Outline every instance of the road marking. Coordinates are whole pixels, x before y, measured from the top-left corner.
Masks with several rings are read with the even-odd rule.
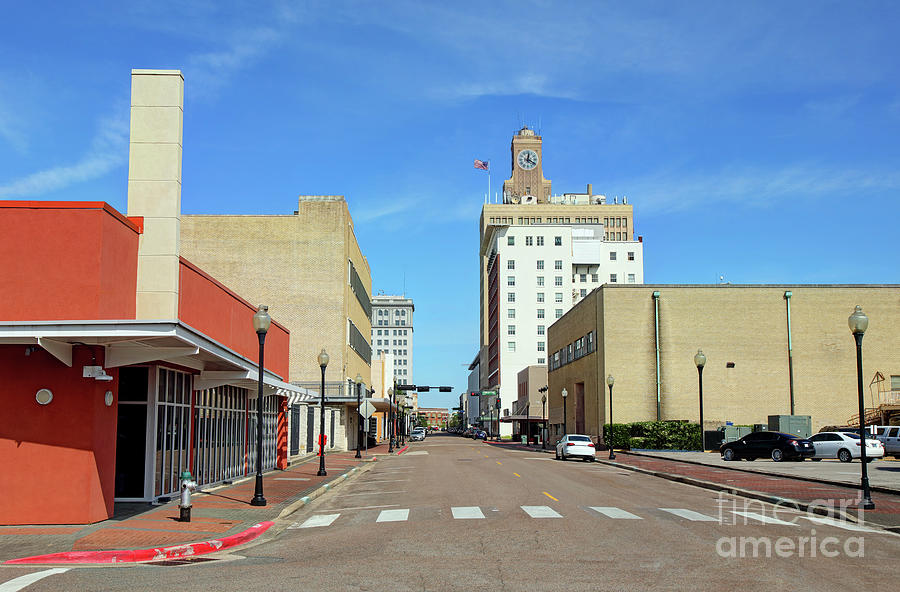
[[[476,506],[474,507],[451,507],[451,511],[454,519],[484,519],[485,517],[480,507]]]
[[[753,512],[735,511],[732,510],[732,513],[748,518],[754,519],[762,522],[768,524],[788,525],[797,526],[797,523],[781,520],[776,518]]]
[[[802,515],[801,517],[816,523],[840,528],[851,531],[870,532],[879,532],[879,531],[867,528],[848,522],[824,517],[816,516]]]
[[[499,461],[495,461],[498,465],[502,465],[503,464]]]
[[[548,506],[520,506],[522,510],[526,512],[531,518],[562,518],[562,515],[558,514],[557,512]]]
[[[514,475],[521,478],[521,477],[522,476],[517,473],[513,472],[513,476]]]
[[[610,518],[619,519],[642,519],[641,517],[615,507],[595,507],[591,506],[590,509],[594,510]]]
[[[307,478],[290,478],[282,477],[280,478],[276,478],[273,480],[278,480],[297,481],[308,481],[311,479]]]
[[[559,501],[559,500],[548,493],[546,492],[542,492],[543,494],[552,499],[555,501]]]
[[[377,518],[376,522],[388,522],[405,521],[408,519],[409,509],[397,509],[393,510],[382,510]]]
[[[28,574],[15,578],[4,583],[0,584],[0,592],[16,592],[48,576],[68,571],[68,568],[53,568]]]
[[[383,508],[396,507],[400,504],[390,504],[388,505],[377,505],[357,507],[336,508],[332,508],[327,511],[346,511],[353,510],[372,509]]]
[[[427,455],[430,453],[427,451],[422,450],[424,451],[419,451],[409,452],[405,453],[406,456],[421,455]]]
[[[658,508],[661,510],[692,521],[717,521],[716,518],[711,517],[691,510],[667,508]]]
[[[308,528],[328,526],[332,524],[340,515],[338,512],[334,514],[329,514],[315,515],[309,518],[299,526],[292,525],[288,528]]]

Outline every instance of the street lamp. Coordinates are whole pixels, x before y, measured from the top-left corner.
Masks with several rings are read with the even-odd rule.
[[[357,433],[357,445],[355,458],[361,458],[362,421],[361,408],[361,393],[363,377],[358,373],[356,377],[357,403],[357,422],[358,426]]]
[[[702,372],[707,360],[707,359],[700,348],[694,358],[694,362],[698,370],[699,384],[699,409],[701,438],[701,451],[705,451],[705,434],[703,416],[703,391]]]
[[[264,506],[268,503],[263,495],[262,461],[263,407],[263,386],[264,364],[264,344],[266,335],[271,323],[271,317],[267,314],[268,306],[259,304],[257,312],[253,316],[253,326],[258,336],[259,348],[258,386],[257,401],[257,467],[254,498],[250,502],[252,506]]]
[[[610,419],[609,440],[608,444],[609,452],[609,460],[615,459],[615,456],[613,448],[613,393],[614,377],[610,374],[607,378],[607,384],[609,388],[610,402]]]
[[[319,437],[320,449],[320,466],[316,476],[326,476],[324,453],[325,415],[324,417],[325,405],[325,372],[329,357],[324,348],[318,356],[318,360],[321,370],[320,412],[320,433]]]
[[[501,404],[501,400],[498,396],[495,405],[497,413],[497,430],[495,436],[495,441],[500,441],[500,433],[499,435],[500,427],[500,416]]]
[[[859,427],[861,443],[861,477],[862,499],[860,507],[864,509],[874,509],[875,505],[871,498],[867,472],[866,441],[866,436],[864,410],[862,365],[862,340],[868,325],[868,318],[858,304],[848,319],[848,324],[856,343],[857,373],[858,385]]]
[[[568,392],[564,387],[561,393],[563,399],[564,407],[564,435],[568,434],[567,425],[567,416],[566,403]]]
[[[546,445],[547,429],[545,417],[545,406],[547,398],[546,394],[542,394],[541,400],[542,404],[542,432],[541,437],[542,445],[542,449],[546,449]]]
[[[388,454],[393,453],[394,434],[393,417],[393,402],[394,388],[388,388],[389,400],[389,414],[388,418],[389,440],[389,445]],[[396,387],[396,381],[395,384]]]

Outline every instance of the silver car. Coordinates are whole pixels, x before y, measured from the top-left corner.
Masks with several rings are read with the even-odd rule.
[[[556,459],[566,460],[570,457],[579,457],[592,462],[595,460],[595,446],[590,437],[586,435],[573,434],[569,434],[564,436],[556,445]]]

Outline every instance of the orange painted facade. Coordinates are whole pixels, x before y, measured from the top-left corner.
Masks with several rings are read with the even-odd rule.
[[[82,365],[103,365],[103,347],[79,346],[73,347],[73,367],[67,367],[39,347],[30,348],[20,345],[0,345],[0,374],[3,378],[2,417],[0,424],[0,457],[4,468],[0,473],[0,489],[3,499],[0,509],[0,524],[69,524],[100,521],[112,516],[115,468],[117,401],[107,408],[103,399],[107,390],[117,393],[118,369],[109,369],[113,382],[100,382],[82,377]],[[44,387],[53,393],[53,401],[47,405],[38,404],[34,395]]]
[[[0,282],[0,321],[134,319],[136,307],[137,256],[139,235],[139,227],[103,202],[72,202],[61,205],[57,202],[0,201],[0,276],[6,281]]]
[[[258,336],[253,332],[252,317],[258,309],[191,263],[182,258],[179,276],[179,320],[258,364]],[[288,381],[289,358],[289,333],[285,327],[273,321],[266,336],[265,345],[265,367]]]

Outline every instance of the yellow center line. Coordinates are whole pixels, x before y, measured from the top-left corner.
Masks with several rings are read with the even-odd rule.
[[[499,465],[501,465],[503,464],[499,461],[497,461],[495,462]]]
[[[522,476],[517,473],[513,472],[514,475],[521,478],[521,477]]]
[[[543,494],[552,499],[555,501],[559,501],[558,499],[546,492],[542,492]]]

